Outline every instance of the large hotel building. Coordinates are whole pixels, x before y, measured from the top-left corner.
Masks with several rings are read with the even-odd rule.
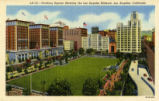
[[[16,51],[29,49],[29,26],[31,23],[32,22],[23,21],[13,20],[9,21],[9,19],[6,24],[7,28],[6,26],[6,49],[9,51]]]
[[[63,28],[61,27],[50,27],[50,46],[52,47],[63,46]]]
[[[128,53],[141,53],[141,22],[140,22],[138,13],[135,11],[133,11],[131,15],[131,18],[129,22],[128,20],[128,25],[123,25],[123,23],[118,23],[117,26],[117,49],[119,52]]]
[[[33,22],[29,22],[20,20],[7,20],[6,23],[6,53],[7,53],[9,57],[9,61],[17,63],[25,60],[31,57],[33,58],[37,58],[39,56],[39,52],[43,52],[43,56],[45,56],[45,51],[48,50],[50,55],[55,56],[63,53],[63,36],[61,31],[55,27],[50,28],[49,25],[41,24],[34,24]],[[55,32],[55,36],[54,33],[52,31],[52,29],[59,30]],[[55,38],[55,42],[53,41]]]
[[[50,37],[49,33],[50,35],[49,30],[49,25],[39,24],[32,24],[34,25],[30,25],[29,28],[29,37],[30,45],[30,49],[40,49],[48,47],[46,48],[48,48],[50,43],[49,42],[49,35]]]

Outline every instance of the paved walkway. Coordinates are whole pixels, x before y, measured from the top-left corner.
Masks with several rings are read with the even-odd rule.
[[[112,91],[113,87],[114,87],[114,83],[120,80],[120,78],[121,72],[122,72],[124,67],[127,62],[127,60],[123,60],[119,66],[118,70],[114,73],[111,75],[111,79],[106,81],[104,85],[104,89],[101,89],[99,95],[100,96],[106,95],[106,91],[105,93],[106,90]]]
[[[135,61],[131,61],[131,64],[129,70],[129,74],[135,83],[137,87],[138,91],[138,95],[141,96],[153,96],[154,94],[154,86],[153,81],[149,81],[148,78],[149,77],[150,77],[148,73],[145,68],[139,68],[138,66],[138,62],[136,59]]]

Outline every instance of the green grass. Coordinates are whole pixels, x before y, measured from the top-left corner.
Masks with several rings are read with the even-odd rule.
[[[88,78],[92,78],[96,79],[101,78],[105,75],[105,71],[103,71],[103,68],[107,67],[109,65],[113,65],[117,63],[118,59],[103,58],[89,57],[82,57],[82,58],[69,62],[67,65],[59,66],[46,70],[36,73],[32,75],[32,88],[36,90],[42,91],[42,85],[41,83],[44,79],[46,82],[46,90],[47,90],[50,84],[56,79],[65,79],[69,81],[71,85],[71,88],[73,95],[82,95],[82,89],[84,81]],[[9,84],[12,84],[20,86],[25,88],[29,86],[29,76],[25,76],[25,77],[20,78],[9,82]]]

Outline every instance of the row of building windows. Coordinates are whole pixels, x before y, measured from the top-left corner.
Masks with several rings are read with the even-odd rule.
[[[70,35],[74,36],[75,35],[79,35],[79,31],[69,30],[71,31],[65,31],[65,35],[67,36]]]
[[[59,29],[57,28],[50,28],[51,32],[52,30],[55,31]]]
[[[37,29],[42,28],[42,25],[33,25],[29,26],[29,29]]]
[[[13,22],[7,22],[6,24],[7,26],[11,26],[16,25],[16,21],[11,21]]]

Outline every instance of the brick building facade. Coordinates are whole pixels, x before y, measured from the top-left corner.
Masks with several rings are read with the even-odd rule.
[[[109,53],[116,53],[117,52],[116,49],[116,43],[114,42],[110,42],[109,45]]]
[[[81,40],[82,42],[82,37],[85,36],[87,36],[87,29],[83,28],[76,28],[72,29],[64,29],[63,32],[63,36],[64,40],[73,40],[74,42],[74,49],[77,50],[82,47],[82,43]]]
[[[111,53],[116,53],[116,30],[106,30],[104,31],[99,31],[99,34],[102,36],[108,36],[109,38],[109,48],[108,52]]]
[[[24,21],[18,20],[7,20],[6,23],[6,50],[13,51],[24,50],[29,49],[29,38],[28,40],[29,34],[29,24],[31,24],[31,22]]]
[[[62,46],[63,44],[63,28],[61,27],[50,27],[50,46],[53,47]]]
[[[52,41],[54,40],[54,36],[50,35],[50,29],[49,25],[43,24],[35,24],[32,22],[25,21],[19,20],[7,20],[6,23],[6,53],[10,62],[16,63],[24,61],[27,59],[29,59],[31,57],[35,58],[38,57],[40,52],[44,53],[46,49],[47,50],[48,50],[50,55],[55,56],[63,53],[63,31],[62,33],[63,28],[62,27],[60,31],[58,31],[58,47],[56,44],[54,48],[54,46]],[[51,43],[50,41],[51,39]]]
[[[104,32],[106,32],[106,36],[107,34],[111,40],[112,39],[116,40],[116,30],[108,30]],[[116,41],[115,40],[115,42],[116,42]]]
[[[148,44],[149,43],[145,41],[143,42],[145,49],[146,47],[146,61],[147,61],[150,73],[154,81],[155,81],[155,54]]]
[[[49,29],[49,25],[39,24],[33,24],[35,25],[30,25],[29,28],[29,33],[30,33],[29,37],[30,45],[30,49],[40,49],[44,48],[49,47],[49,43],[50,45],[49,40],[49,35],[50,37],[49,32],[50,34]]]

